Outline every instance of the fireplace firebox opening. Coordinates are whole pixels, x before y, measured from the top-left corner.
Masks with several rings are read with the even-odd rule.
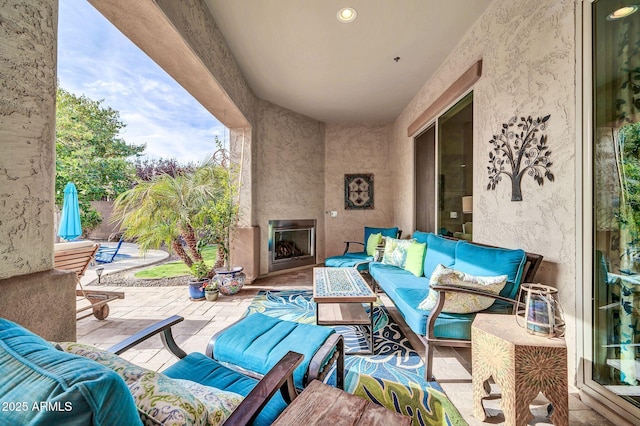
[[[273,220],[269,221],[269,272],[278,271],[303,266],[312,265],[316,263],[315,247],[315,237],[316,219],[308,220]]]

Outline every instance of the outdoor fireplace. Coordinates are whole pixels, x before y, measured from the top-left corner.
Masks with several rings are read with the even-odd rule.
[[[277,271],[302,266],[312,265],[316,263],[315,248],[315,235],[316,219],[311,220],[273,220],[269,221],[269,272]]]

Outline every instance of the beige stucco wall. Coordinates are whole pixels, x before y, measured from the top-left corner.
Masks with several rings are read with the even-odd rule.
[[[576,240],[576,74],[576,5],[574,0],[495,0],[432,77],[407,106],[394,125],[391,159],[396,175],[395,220],[405,230],[413,229],[413,140],[407,136],[407,127],[454,81],[477,60],[483,59],[483,75],[474,88],[474,167],[475,173],[473,187],[474,202],[473,227],[475,241],[507,247],[519,247],[545,256],[537,278],[540,282],[558,287],[567,322],[566,338],[569,349],[570,382],[575,384],[576,364],[576,298]],[[488,142],[512,116],[551,116],[546,132],[551,152],[552,170],[556,182],[545,182],[541,188],[528,176],[524,176],[522,186],[523,202],[512,202],[510,180],[505,175],[494,191],[488,190],[487,164],[492,145]]]
[[[255,159],[254,189],[255,193],[255,225],[260,227],[261,254],[260,259],[260,271],[263,275],[268,272],[268,228],[269,220],[293,219],[317,219],[316,250],[319,258],[324,251],[324,137],[325,131],[323,123],[265,101],[260,101],[257,116],[257,124],[254,131],[257,141]]]
[[[0,317],[15,321],[49,340],[74,340],[76,335],[75,312],[75,278],[73,273],[53,271],[54,206],[56,51],[57,45],[57,0],[11,0],[3,3],[0,9],[0,48],[1,55],[0,66],[0,161]]]
[[[0,66],[0,181],[0,279],[51,269],[53,265],[54,212],[54,168],[56,59],[57,29],[57,2],[50,0],[43,1],[31,0],[20,1],[10,0],[0,8],[0,51],[3,57]]]
[[[335,124],[327,124],[325,128],[325,172],[324,176],[325,190],[325,251],[322,260],[327,257],[342,254],[344,249],[344,241],[363,241],[363,227],[368,226],[384,227],[393,226],[393,195],[394,189],[393,172],[388,159],[392,124],[355,124],[351,125]],[[374,175],[374,210],[344,210],[344,174],[370,173]],[[329,211],[337,211],[337,217],[331,217]]]

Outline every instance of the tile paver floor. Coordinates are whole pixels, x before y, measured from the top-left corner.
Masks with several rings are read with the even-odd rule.
[[[262,278],[245,287],[235,296],[220,296],[217,302],[200,301],[196,302],[189,299],[187,286],[181,287],[101,287],[105,290],[125,291],[125,299],[109,303],[111,312],[106,321],[99,321],[92,316],[77,322],[77,338],[79,342],[107,348],[151,324],[172,315],[184,316],[185,320],[174,328],[174,335],[178,344],[188,353],[193,351],[204,352],[211,334],[239,320],[259,290],[268,289],[311,289],[311,269],[307,268],[289,273]],[[504,423],[498,399],[486,401],[485,406],[491,416],[484,424],[472,416],[472,393],[470,359],[470,349],[444,348],[437,350],[434,361],[434,373],[448,396],[470,425],[499,424]],[[163,349],[159,336],[154,336],[150,340],[122,354],[125,358],[141,366],[155,370],[163,370],[177,360]],[[570,393],[570,425],[608,425],[612,424],[582,403],[575,393]],[[383,302],[409,339],[412,345],[424,356],[424,347],[406,325],[388,298],[381,294]],[[530,424],[543,425],[552,423],[545,417],[546,407],[542,396],[536,402],[538,406],[531,408],[537,418]],[[108,275],[102,281],[108,285]]]

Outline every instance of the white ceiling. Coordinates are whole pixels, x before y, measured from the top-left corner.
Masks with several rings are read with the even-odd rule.
[[[392,122],[439,66],[492,0],[205,0],[251,88],[258,97],[324,122],[340,123],[357,122]],[[336,19],[337,11],[346,6],[355,7],[358,15],[354,22],[345,25]]]

